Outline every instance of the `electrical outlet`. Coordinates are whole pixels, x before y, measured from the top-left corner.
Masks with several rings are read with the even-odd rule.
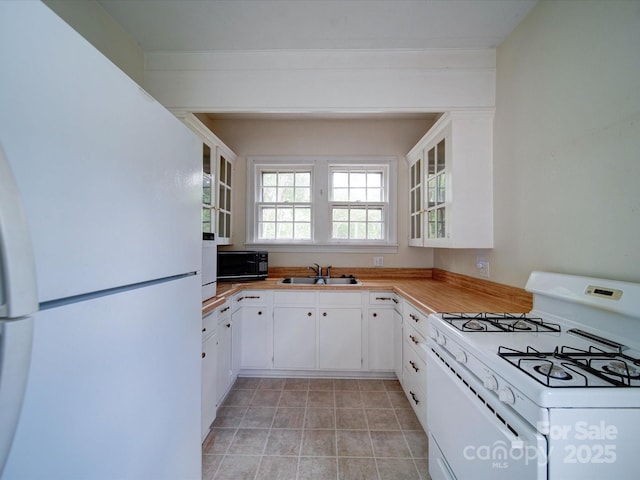
[[[478,273],[479,277],[484,278],[489,278],[489,262],[485,260],[479,260],[477,261],[476,266],[478,270]]]
[[[377,256],[373,257],[373,262],[375,267],[383,267],[383,256]]]

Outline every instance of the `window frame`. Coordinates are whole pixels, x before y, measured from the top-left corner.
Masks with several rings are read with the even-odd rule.
[[[246,246],[266,248],[272,251],[303,251],[376,252],[397,253],[397,207],[397,157],[387,156],[294,156],[248,156],[247,161]],[[306,167],[311,169],[311,240],[262,240],[258,238],[258,220],[261,171],[270,169],[283,170],[302,170]],[[383,171],[384,202],[362,202],[363,206],[368,205],[385,205],[383,213],[383,240],[347,239],[332,239],[332,205],[356,205],[356,202],[332,202],[331,197],[332,171],[341,168],[355,170],[359,168]]]

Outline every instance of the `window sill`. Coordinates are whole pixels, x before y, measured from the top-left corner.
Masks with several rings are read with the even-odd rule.
[[[272,243],[246,243],[245,247],[258,250],[266,250],[271,252],[328,253],[397,253],[398,249],[398,244],[387,244],[383,245],[367,244],[297,244]]]

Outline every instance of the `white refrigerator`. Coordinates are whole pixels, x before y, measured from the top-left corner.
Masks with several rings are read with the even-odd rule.
[[[201,141],[41,2],[1,0],[0,4],[0,168],[0,453],[1,480],[144,479],[201,479],[200,417],[201,319]]]

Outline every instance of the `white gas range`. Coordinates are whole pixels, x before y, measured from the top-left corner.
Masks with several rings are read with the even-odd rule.
[[[640,478],[640,463],[636,457],[640,449],[640,284],[533,271],[526,287],[534,296],[534,308],[529,314],[436,314],[429,317],[429,337],[427,345],[427,421],[430,439],[430,475],[435,480],[531,479],[545,480],[598,479],[604,478],[629,479]]]

